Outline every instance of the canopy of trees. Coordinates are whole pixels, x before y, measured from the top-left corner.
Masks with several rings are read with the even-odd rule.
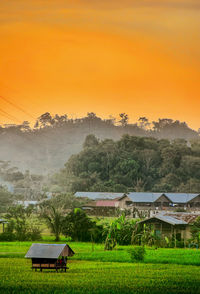
[[[125,135],[118,141],[107,139],[100,141],[93,135],[89,135],[85,141],[83,150],[69,159],[62,170],[53,177],[52,181],[59,186],[65,191],[106,191],[121,192],[132,191],[187,192],[200,192],[200,145],[198,141],[193,141],[190,146],[185,139],[178,139],[171,142],[165,139],[157,139],[150,137],[138,137]]]

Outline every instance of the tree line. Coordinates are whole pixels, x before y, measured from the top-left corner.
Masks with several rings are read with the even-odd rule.
[[[51,182],[54,187],[66,192],[86,191],[113,192],[145,191],[160,192],[177,192],[200,193],[200,142],[195,140],[190,143],[183,139],[176,139],[172,141],[165,139],[158,139],[151,137],[137,137],[128,135],[124,135],[120,140],[114,141],[110,139],[100,140],[93,135],[88,135],[83,145],[83,150],[79,153],[71,156],[69,160],[65,163],[65,167],[62,169],[51,178]]]
[[[12,166],[16,166],[21,170],[29,170],[33,173],[42,174],[46,174],[62,167],[64,162],[73,154],[81,151],[81,148],[86,136],[90,134],[94,134],[98,138],[102,140],[108,138],[115,140],[119,140],[123,134],[127,134],[134,136],[165,138],[172,140],[176,138],[183,138],[189,141],[193,139],[199,139],[199,132],[191,129],[186,123],[178,120],[174,120],[167,118],[160,118],[156,121],[151,121],[145,117],[140,117],[135,123],[131,123],[128,114],[124,113],[120,113],[118,117],[110,117],[106,119],[99,118],[94,112],[89,112],[85,117],[77,118],[70,118],[67,114],[61,115],[52,115],[47,111],[37,119],[33,127],[27,120],[21,124],[0,125],[0,160],[11,160]]]

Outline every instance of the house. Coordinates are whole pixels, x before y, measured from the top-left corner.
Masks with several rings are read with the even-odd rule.
[[[83,206],[82,207],[87,213],[91,215],[106,216],[111,216],[115,215],[117,211],[121,211],[125,210],[127,206],[126,202],[127,200],[127,196],[125,195],[121,196],[123,197],[119,197],[109,200],[108,199],[98,200],[94,201],[96,200],[91,201]]]
[[[192,211],[194,212],[200,210],[200,195],[198,194],[186,193],[161,193],[139,192],[131,192],[127,194],[127,196],[132,202],[130,206],[136,210],[137,210],[140,215],[147,216],[152,216],[160,212],[161,211],[174,211],[174,210],[179,208],[184,210],[185,211]]]
[[[150,207],[154,208],[159,207],[169,207],[171,202],[171,201],[165,194],[161,193],[140,192],[130,192],[132,193],[128,193],[127,195],[132,202],[134,206],[141,207]]]
[[[102,216],[106,216],[115,215],[115,213],[117,205],[117,201],[115,200],[96,200],[98,201],[93,201],[86,204],[87,205],[82,206],[82,209],[86,211],[87,213],[87,214],[91,215]]]
[[[44,269],[55,269],[57,272],[59,268],[66,271],[67,267],[67,258],[68,256],[72,256],[76,253],[71,249],[69,245],[65,244],[42,244],[34,243],[30,248],[25,256],[25,258],[33,259],[32,260],[32,269],[36,269],[34,270],[40,269],[41,272],[43,268]]]
[[[164,195],[165,195],[170,199],[174,206],[179,207],[184,207],[185,209],[190,208],[196,208],[200,209],[200,194],[195,193],[164,193]]]
[[[200,194],[188,193],[167,193],[159,192],[161,193],[145,192],[134,192],[124,193],[102,192],[76,192],[75,195],[77,197],[83,197],[90,200],[90,206],[87,205],[89,211],[94,211],[94,207],[100,206],[101,205],[96,205],[95,201],[100,200],[109,200],[116,201],[115,203],[113,202],[109,207],[113,207],[113,212],[117,208],[121,210],[130,210],[133,217],[141,217],[152,216],[162,211],[173,211],[179,208],[186,211],[194,212],[200,210]],[[102,203],[101,207],[108,207],[106,202]],[[112,209],[110,208],[110,212]]]
[[[158,236],[162,236],[164,237],[166,236],[171,238],[176,235],[175,242],[175,247],[176,245],[176,241],[181,241],[181,240],[185,241],[191,237],[190,232],[190,225],[185,221],[172,216],[158,214],[154,216],[138,222],[139,224],[143,225],[145,224],[153,226],[155,232]]]
[[[132,216],[136,218],[139,217],[149,217],[156,214],[161,210],[168,210],[172,204],[170,199],[163,193],[142,192],[130,192],[128,193],[127,194],[127,199],[126,201],[127,205],[127,209],[130,209],[132,213]]]

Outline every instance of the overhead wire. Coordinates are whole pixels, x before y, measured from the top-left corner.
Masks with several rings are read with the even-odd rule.
[[[13,106],[17,109],[24,113],[28,116],[32,118],[33,119],[35,119],[35,117],[33,116],[28,112],[22,108],[22,107],[11,101],[11,99],[3,96],[1,95],[0,94],[0,98],[7,102],[9,104]]]
[[[20,122],[21,124],[21,121],[17,118],[15,116],[11,115],[5,111],[1,109],[0,110],[1,115],[2,115],[7,118],[12,120],[13,122],[13,120],[16,121]]]

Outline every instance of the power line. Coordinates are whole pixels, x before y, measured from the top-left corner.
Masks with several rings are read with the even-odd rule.
[[[1,109],[0,108],[1,115],[2,115],[7,118],[12,120],[17,121],[21,123],[21,121],[15,117],[16,116],[11,115],[5,111]]]
[[[35,117],[34,117],[25,110],[20,106],[19,106],[6,97],[5,97],[1,95],[0,94],[0,98],[1,98],[8,103],[13,106],[17,109],[24,113],[33,119],[35,119]]]

